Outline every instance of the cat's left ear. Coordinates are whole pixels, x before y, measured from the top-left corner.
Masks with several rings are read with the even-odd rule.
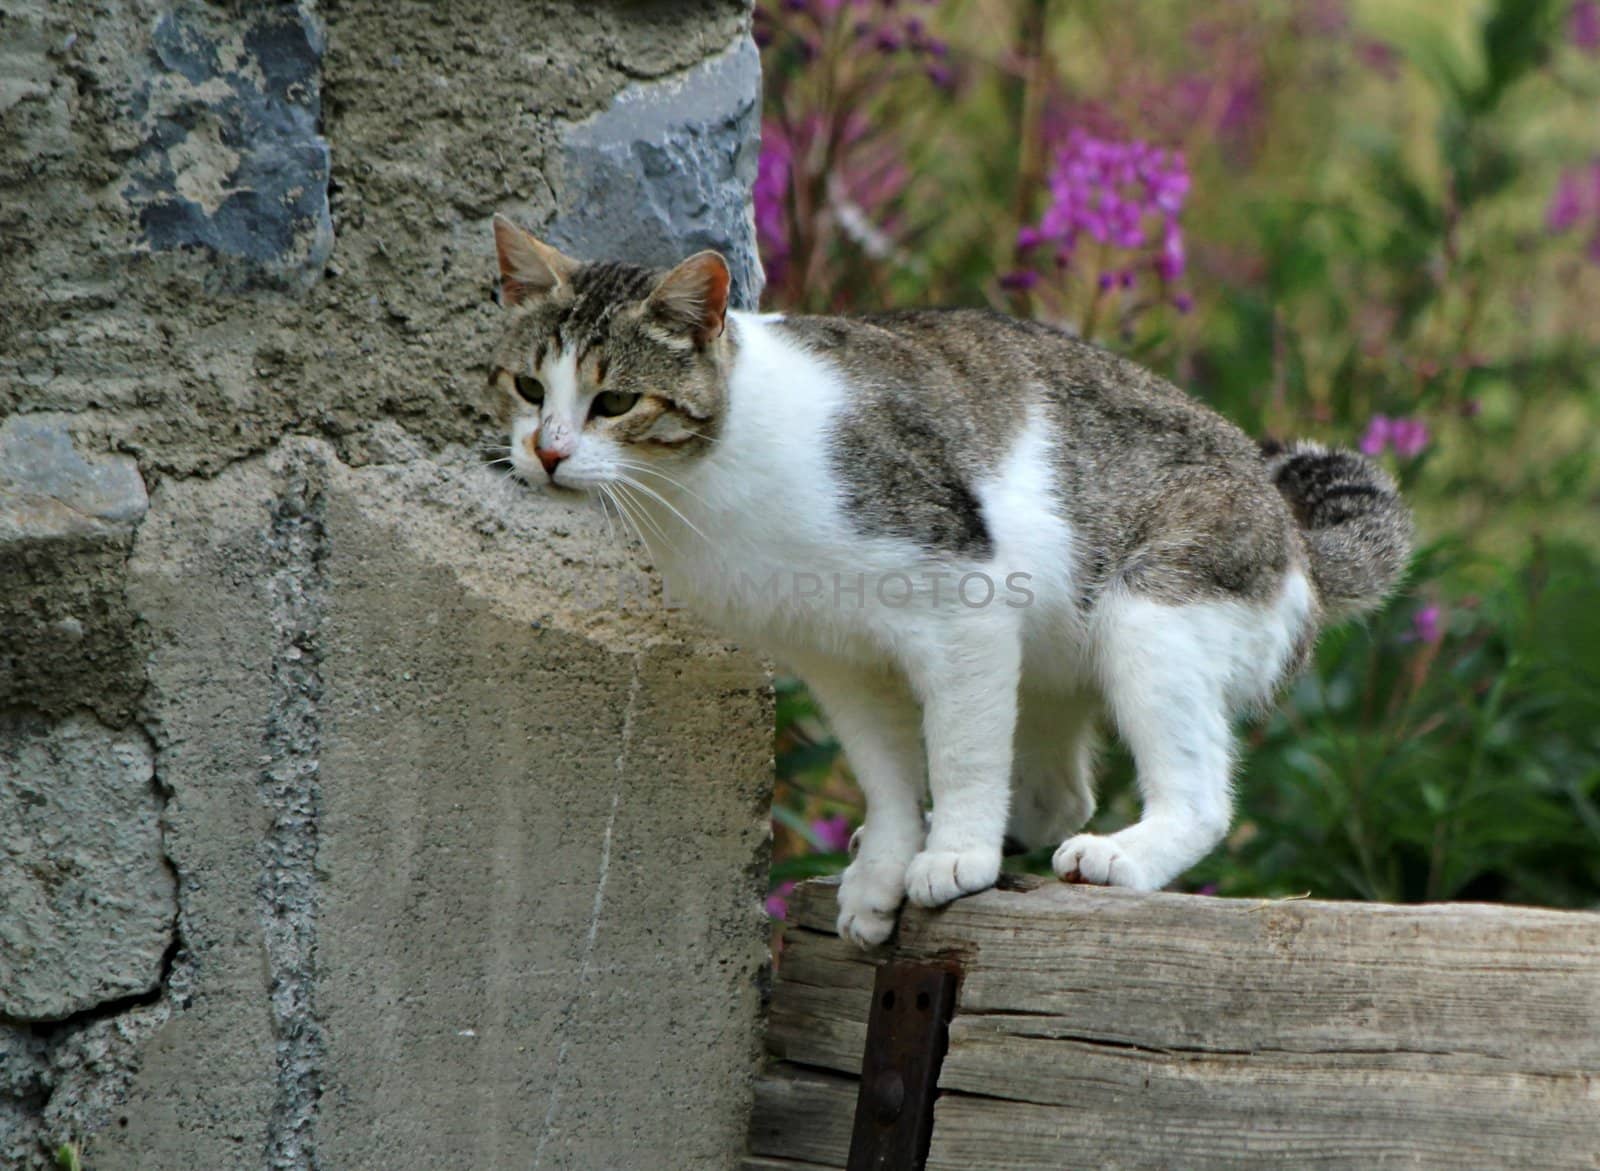
[[[534,298],[549,295],[567,284],[572,274],[581,264],[521,229],[504,216],[497,214],[493,218],[493,228],[501,280],[501,302],[508,307],[514,307]]]
[[[669,272],[654,289],[646,301],[647,310],[671,328],[689,334],[697,345],[703,345],[720,335],[724,327],[731,282],[728,264],[718,252],[707,250],[690,257]]]

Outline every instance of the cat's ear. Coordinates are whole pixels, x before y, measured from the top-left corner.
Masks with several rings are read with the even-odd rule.
[[[646,301],[647,310],[670,328],[690,335],[697,345],[703,345],[718,336],[723,330],[729,295],[731,278],[727,263],[718,252],[707,250],[688,258],[668,273],[658,284]]]
[[[524,231],[502,215],[493,216],[493,229],[501,280],[501,301],[504,306],[513,307],[531,299],[551,294],[567,283],[580,264],[576,261]]]

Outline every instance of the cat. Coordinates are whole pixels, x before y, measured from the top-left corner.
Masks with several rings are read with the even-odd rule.
[[[1232,718],[1263,707],[1306,661],[1319,626],[1375,608],[1398,581],[1410,555],[1412,522],[1391,478],[1364,456],[1307,442],[1260,446],[1225,419],[1139,366],[1044,324],[971,309],[898,311],[856,318],[732,312],[728,264],[715,252],[699,252],[666,273],[625,263],[579,263],[497,215],[493,228],[508,320],[489,375],[506,415],[514,473],[531,484],[594,494],[613,505],[644,541],[672,591],[723,631],[766,651],[802,678],[831,723],[868,803],[838,894],[838,932],[865,947],[889,938],[904,900],[932,908],[995,884],[1007,840],[1024,849],[1054,846],[1053,870],[1068,881],[1150,890],[1164,887],[1223,840],[1231,818]],[[1112,724],[1133,754],[1143,812],[1136,824],[1107,835],[1081,832],[1095,810],[1093,779],[1100,723]]]

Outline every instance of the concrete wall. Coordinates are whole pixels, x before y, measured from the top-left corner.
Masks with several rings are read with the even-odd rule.
[[[640,563],[590,508],[528,495],[485,466],[484,358],[497,326],[487,219],[506,211],[575,251],[665,262],[707,245],[727,251],[747,305],[760,289],[747,201],[755,164],[759,67],[741,2],[205,4],[152,0],[0,0],[0,1018],[0,1166],[44,1167],[57,1143],[80,1142],[89,1170],[730,1167],[742,1148],[760,1004],[771,709],[760,664],[634,593]]]

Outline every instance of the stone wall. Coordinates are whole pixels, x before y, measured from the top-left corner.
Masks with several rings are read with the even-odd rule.
[[[503,210],[576,253],[666,262],[708,245],[727,252],[746,305],[760,292],[747,200],[755,166],[759,73],[746,6],[736,0],[269,4],[117,0],[0,0],[0,1114],[0,1166],[45,1167],[60,1142],[79,1143],[88,1170],[729,1167],[742,1147],[766,949],[761,908],[770,768],[769,699],[761,665],[627,588],[642,566],[592,509],[518,490],[484,463],[494,433],[481,386],[497,321],[488,217]]]

